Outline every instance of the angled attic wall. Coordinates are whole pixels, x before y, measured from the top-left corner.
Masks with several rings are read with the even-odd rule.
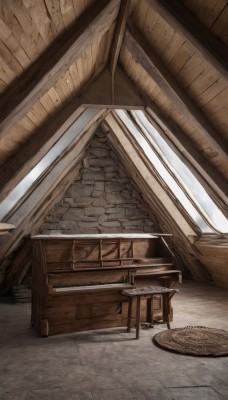
[[[155,221],[154,217],[148,214],[148,208],[143,201],[139,193],[135,190],[125,169],[122,165],[110,146],[103,132],[100,128],[94,136],[87,151],[80,173],[74,182],[63,196],[62,200],[56,204],[52,210],[45,219],[45,223],[40,227],[40,233],[44,234],[63,233],[67,234],[80,233],[90,233],[153,232],[160,231],[159,227]]]

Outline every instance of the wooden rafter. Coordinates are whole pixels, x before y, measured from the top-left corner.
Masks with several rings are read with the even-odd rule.
[[[139,150],[131,136],[119,121],[118,117],[113,115],[110,113],[105,119],[105,121],[115,137],[119,140],[124,150],[126,157],[131,160],[131,164],[136,168],[136,176],[140,176],[140,180],[144,182],[145,191],[149,191],[153,193],[154,198],[155,198],[159,205],[159,209],[160,213],[165,205],[167,211],[166,220],[170,220],[170,224],[175,224],[178,220],[178,225],[183,235],[187,238],[187,237],[195,234],[194,231],[180,212],[172,198],[168,195],[166,191],[162,185],[153,175],[143,154]],[[132,166],[128,171],[132,172]]]
[[[147,0],[148,4],[178,32],[188,40],[197,52],[201,54],[203,58],[207,60],[213,68],[217,70],[222,76],[228,79],[228,54],[226,46],[217,38],[213,34],[210,30],[201,24],[187,8],[182,5],[180,1],[176,0]]]
[[[78,140],[78,139],[83,133],[86,130],[98,120],[100,116],[104,114],[104,111],[98,109],[92,108],[86,110],[81,114],[81,110],[77,110],[60,128],[53,137],[49,138],[43,145],[40,149],[38,153],[33,156],[28,163],[24,163],[22,171],[19,171],[13,183],[11,178],[7,185],[7,188],[12,190],[12,182],[16,187],[16,182],[20,183],[21,181],[32,169],[48,152],[58,141],[60,137],[63,143],[69,143],[67,148],[70,148],[74,142]],[[49,168],[56,162],[53,160]],[[4,200],[6,203],[7,197],[6,199],[4,195]],[[63,154],[66,150],[62,150]],[[61,138],[64,134],[64,139]],[[21,175],[23,171],[23,176]]]
[[[0,119],[0,137],[14,125],[22,116],[26,114],[31,107],[57,80],[68,67],[85,51],[87,47],[100,39],[108,30],[116,19],[119,7],[120,0],[101,0],[98,2],[94,2],[88,11],[82,17],[79,23],[75,27],[71,28],[70,34],[66,37],[64,43],[61,39],[54,43],[51,47],[20,79],[17,85],[15,85],[4,95],[0,101],[1,114]]]
[[[126,29],[123,42],[133,57],[147,72],[165,94],[172,102],[175,106],[187,119],[193,123],[200,133],[207,141],[224,159],[228,159],[227,155],[228,151],[228,147],[226,142],[204,115],[198,108],[195,103],[186,93],[180,85],[169,72],[167,69],[157,56],[153,53],[151,48],[137,28],[134,25],[134,33],[128,28]]]
[[[99,110],[97,121],[86,126],[81,133],[79,140],[75,141],[69,149],[60,157],[58,161],[48,172],[44,177],[31,192],[29,197],[26,198],[12,214],[8,219],[9,223],[15,222],[16,227],[12,235],[6,238],[2,241],[0,246],[1,254],[1,261],[5,259],[18,245],[18,244],[23,237],[31,233],[32,229],[34,228],[34,224],[42,215],[44,211],[50,209],[48,205],[53,205],[54,201],[52,194],[66,177],[68,173],[81,161],[84,149],[99,125],[108,112],[105,110]]]
[[[131,0],[121,0],[120,10],[119,13],[115,31],[112,45],[111,49],[110,60],[110,68],[112,77],[115,73],[116,68],[120,51],[121,46],[125,29],[130,9]]]
[[[160,128],[160,132],[166,141],[168,141],[171,147],[175,147],[175,152],[178,148],[179,157],[184,158],[184,162],[189,159],[191,169],[194,168],[194,174],[197,170],[197,177],[201,182],[211,196],[219,206],[221,208],[227,213],[227,201],[228,185],[225,179],[217,172],[206,158],[201,154],[198,151],[194,146],[189,137],[185,135],[178,125],[159,108],[154,102],[150,102],[150,103],[146,110],[146,114],[148,119],[152,118]],[[222,202],[218,200],[217,196],[222,199]]]

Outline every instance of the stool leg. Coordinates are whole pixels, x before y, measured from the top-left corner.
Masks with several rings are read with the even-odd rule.
[[[152,325],[153,321],[153,295],[152,295],[148,298],[147,299],[147,309],[146,322],[151,323]]]
[[[163,321],[167,323],[167,328],[170,329],[169,314],[170,316],[170,302],[169,293],[165,293],[162,295],[163,309]]]
[[[131,322],[132,310],[132,306],[133,298],[131,297],[129,297],[128,302],[128,313],[127,328],[127,332],[130,332],[131,328]]]
[[[139,339],[140,327],[140,322],[141,306],[141,297],[139,296],[137,296],[137,300],[136,315],[136,339]]]

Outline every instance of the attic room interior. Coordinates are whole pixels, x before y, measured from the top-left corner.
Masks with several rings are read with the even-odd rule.
[[[1,364],[0,369],[0,400],[70,399],[87,400],[183,400],[187,399],[210,400],[228,399],[227,369],[228,365],[228,204],[227,200],[228,56],[228,0],[0,0],[0,323]]]

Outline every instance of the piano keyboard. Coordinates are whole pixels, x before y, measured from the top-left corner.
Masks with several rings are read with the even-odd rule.
[[[99,289],[120,288],[128,287],[129,289],[130,284],[128,283],[108,283],[104,284],[89,285],[73,286],[57,287],[53,287],[53,292],[59,293],[59,292],[63,293],[62,292],[76,291],[89,290]]]

